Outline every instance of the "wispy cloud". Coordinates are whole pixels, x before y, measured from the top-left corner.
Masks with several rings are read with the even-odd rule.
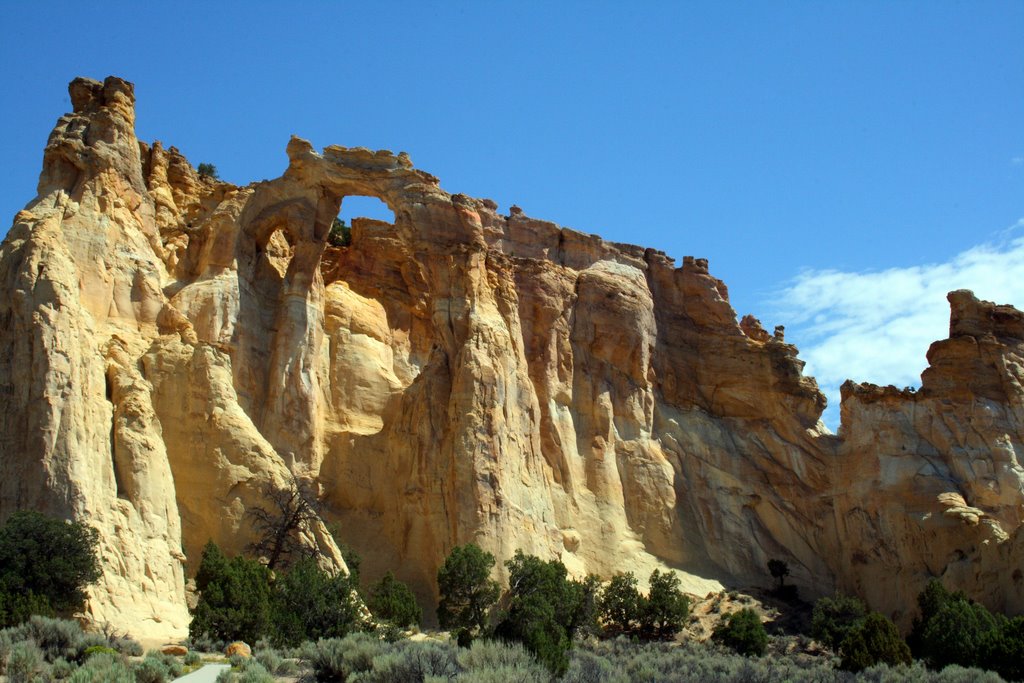
[[[955,256],[947,262],[863,272],[847,272],[835,270],[807,270],[795,278],[777,297],[778,318],[787,321],[786,338],[800,348],[800,357],[807,361],[806,373],[816,376],[830,403],[823,420],[834,430],[838,427],[839,387],[846,379],[901,386],[919,386],[921,372],[927,365],[925,354],[931,342],[948,337],[949,310],[946,293],[956,289],[971,289],[982,299],[1024,307],[1024,237],[1018,235],[1024,227],[1023,219],[997,235],[996,241],[977,246]]]
[[[1024,156],[1016,156],[1011,159],[1011,164],[1014,165],[1024,165]]]

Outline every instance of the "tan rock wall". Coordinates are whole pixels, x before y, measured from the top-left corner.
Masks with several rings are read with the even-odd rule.
[[[0,251],[0,405],[0,516],[30,506],[89,521],[100,529],[105,570],[88,606],[91,614],[143,636],[172,637],[185,631],[184,582],[208,539],[240,553],[253,541],[245,512],[295,475],[316,485],[328,509],[306,540],[343,568],[328,523],[363,555],[365,577],[391,569],[411,583],[430,613],[436,569],[453,545],[475,540],[505,561],[518,549],[561,559],[575,574],[674,568],[694,594],[729,585],[764,584],[768,558],[785,558],[808,598],[842,587],[907,623],[914,596],[929,576],[940,576],[996,608],[1024,611],[1019,566],[1024,471],[1020,465],[1024,326],[1020,312],[953,293],[951,339],[934,344],[919,393],[850,384],[844,390],[842,431],[833,436],[818,422],[825,400],[779,329],[771,336],[751,317],[738,324],[724,283],[710,275],[706,260],[686,257],[679,268],[661,252],[612,243],[513,212],[500,216],[495,203],[447,193],[404,155],[328,146],[321,155],[299,137],[288,142],[289,168],[282,177],[240,188],[197,175],[178,150],[135,140],[132,85],[113,79],[71,83],[74,112],[61,118],[47,146],[37,199],[17,219]],[[395,212],[395,223],[356,219],[347,249],[326,245],[330,223],[350,195],[377,196]]]

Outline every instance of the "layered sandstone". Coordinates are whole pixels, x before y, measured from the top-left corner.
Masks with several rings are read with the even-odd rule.
[[[680,268],[659,251],[612,243],[462,195],[451,195],[401,154],[288,142],[288,170],[278,179],[237,187],[198,175],[176,150],[135,140],[132,84],[110,77],[104,84],[80,78],[70,85],[75,112],[61,118],[47,146],[37,198],[17,216],[0,254],[0,386],[8,398],[0,408],[0,515],[29,506],[89,521],[101,531],[105,572],[89,603],[92,616],[147,635],[178,636],[187,626],[183,582],[208,538],[239,552],[251,541],[244,512],[293,476],[313,484],[325,500],[324,524],[306,538],[342,566],[327,523],[363,555],[365,576],[393,569],[429,604],[437,567],[452,546],[474,540],[505,560],[517,549],[560,559],[575,573],[676,569],[690,592],[763,582],[767,558],[786,558],[807,596],[842,588],[860,593],[898,619],[928,576],[940,576],[996,608],[1023,610],[1019,565],[1022,554],[1021,367],[1024,323],[1019,312],[954,292],[950,339],[934,344],[919,392],[847,384],[840,435],[832,435],[818,422],[826,401],[779,329],[771,336],[750,316],[738,323],[724,284],[709,274],[707,261],[687,257]],[[377,196],[394,211],[395,222],[355,220],[350,247],[329,247],[327,233],[346,196]]]

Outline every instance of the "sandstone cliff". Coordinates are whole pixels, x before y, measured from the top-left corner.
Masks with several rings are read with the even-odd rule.
[[[941,576],[994,608],[1022,611],[1022,481],[1024,318],[1020,312],[953,292],[950,339],[933,344],[920,392],[846,384],[838,437],[818,422],[826,401],[790,345],[749,316],[738,324],[725,287],[701,259],[685,258],[680,269],[661,252],[601,240],[514,211],[501,216],[493,202],[448,193],[403,154],[328,146],[320,153],[299,137],[287,144],[289,165],[282,178],[237,187],[198,175],[176,149],[136,141],[132,85],[113,76],[102,83],[78,78],[70,86],[74,112],[61,117],[47,145],[37,198],[17,215],[0,256],[0,511],[0,518],[23,506],[87,520],[101,531],[104,577],[91,593],[90,615],[139,634],[173,638],[188,628],[183,583],[208,538],[237,553],[251,541],[244,512],[293,475],[314,485],[325,500],[324,519],[364,556],[365,575],[393,569],[429,602],[436,568],[453,545],[475,540],[504,560],[517,549],[560,559],[575,573],[676,568],[691,592],[763,582],[767,558],[786,558],[806,596],[845,588],[906,623],[914,596],[929,576]],[[327,233],[346,196],[377,196],[394,211],[394,224],[357,219],[349,248],[329,247]],[[307,535],[339,568],[344,565],[324,524]]]

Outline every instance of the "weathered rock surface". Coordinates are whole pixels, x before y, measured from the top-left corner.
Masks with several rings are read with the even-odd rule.
[[[289,167],[281,178],[240,187],[199,176],[176,150],[135,140],[132,84],[110,78],[70,84],[74,112],[61,118],[47,145],[37,198],[18,215],[0,253],[0,488],[0,518],[23,506],[86,520],[101,530],[104,577],[91,593],[89,616],[145,636],[176,638],[187,629],[184,583],[209,538],[236,553],[253,540],[244,512],[294,475],[315,485],[327,504],[322,517],[364,556],[364,576],[392,569],[426,601],[433,599],[435,570],[452,546],[474,540],[505,560],[517,549],[560,559],[575,573],[677,569],[689,591],[703,594],[724,584],[763,583],[768,558],[785,558],[806,595],[852,590],[905,623],[923,581],[938,575],[994,608],[1022,611],[1024,470],[1017,461],[1024,421],[1024,315],[954,291],[950,339],[933,344],[920,392],[846,384],[840,434],[832,435],[818,422],[826,401],[790,345],[749,316],[738,323],[724,284],[709,274],[707,261],[687,257],[679,269],[662,253],[575,232],[513,211],[504,217],[490,201],[449,194],[403,154],[328,146],[321,154],[297,137],[288,144]],[[345,196],[377,196],[394,211],[395,223],[356,219],[349,248],[329,247],[326,236]],[[324,524],[307,537],[341,569],[343,562]]]

